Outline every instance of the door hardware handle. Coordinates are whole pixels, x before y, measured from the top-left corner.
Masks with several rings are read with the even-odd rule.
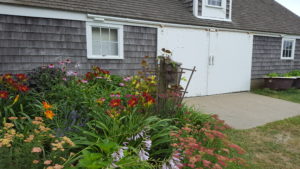
[[[212,65],[214,66],[215,65],[214,61],[215,59],[214,58],[216,57],[212,56]]]

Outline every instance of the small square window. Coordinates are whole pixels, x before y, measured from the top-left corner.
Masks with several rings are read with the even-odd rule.
[[[208,5],[221,7],[222,5],[222,0],[208,0]]]
[[[295,49],[295,44],[296,40],[294,39],[283,39],[282,42],[281,58],[282,59],[288,59],[286,60],[290,59],[290,60],[294,59]]]
[[[88,58],[93,59],[123,59],[123,28],[122,26],[112,25],[108,25],[88,23],[87,26],[87,40]]]

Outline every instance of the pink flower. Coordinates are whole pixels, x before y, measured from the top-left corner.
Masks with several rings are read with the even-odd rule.
[[[72,63],[71,62],[71,60],[70,59],[66,59],[64,62],[68,64]]]
[[[119,86],[124,87],[126,85],[123,83],[119,83]]]
[[[127,77],[123,79],[126,83],[127,82],[131,80],[133,78],[131,77]]]
[[[209,161],[205,160],[201,161],[203,162],[203,166],[206,167],[210,167],[211,164],[213,164]]]
[[[38,153],[42,152],[42,149],[39,147],[34,147],[31,152],[34,153]]]
[[[66,64],[62,61],[58,62],[60,65],[63,65]]]
[[[50,64],[51,65],[47,65],[49,66],[47,67],[51,69],[55,67],[54,64]]]
[[[81,82],[86,84],[87,82],[88,84],[88,81],[84,79],[82,80],[81,81]]]

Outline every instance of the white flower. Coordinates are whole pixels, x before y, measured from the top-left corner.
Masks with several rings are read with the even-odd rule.
[[[165,162],[162,166],[162,169],[170,169],[169,166],[168,167],[166,163]]]
[[[81,66],[81,64],[77,63],[75,66],[75,68],[80,68]]]
[[[120,161],[121,159],[125,157],[124,152],[124,150],[129,149],[127,147],[123,147],[121,148],[116,152],[113,153],[112,156],[114,160],[114,162]]]
[[[143,141],[147,150],[150,150],[152,145],[152,143],[151,139],[149,139],[144,141]]]
[[[147,161],[149,158],[149,153],[142,149],[141,149],[139,153],[140,160],[143,161]]]

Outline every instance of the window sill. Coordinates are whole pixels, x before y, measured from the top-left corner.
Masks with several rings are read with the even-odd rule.
[[[281,57],[281,60],[291,60],[291,61],[295,59],[293,58],[287,58]]]
[[[94,59],[95,60],[108,60],[106,59],[115,60],[123,60],[124,58],[125,57],[115,56],[88,56],[87,58],[90,60]]]

